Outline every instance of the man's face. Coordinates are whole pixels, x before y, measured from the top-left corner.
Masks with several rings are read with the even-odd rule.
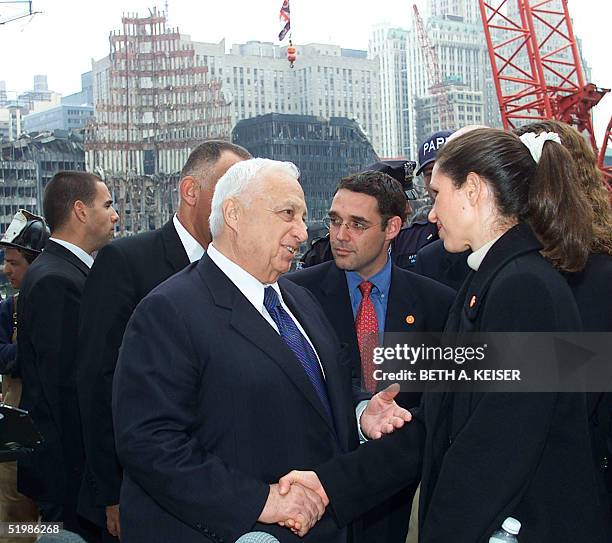
[[[5,257],[4,272],[12,287],[16,289],[20,288],[24,277],[30,264],[19,250],[12,248],[5,248]]]
[[[346,189],[339,189],[334,197],[329,213],[331,219],[342,222],[341,226],[330,225],[330,244],[336,265],[341,269],[355,271],[362,277],[366,279],[376,274],[385,265],[387,258],[388,240],[395,236],[389,236],[388,229],[381,226],[382,218],[379,212],[376,198],[366,194],[354,192]],[[368,228],[360,231],[358,224]],[[345,227],[347,223],[351,228]]]
[[[435,192],[431,190],[430,186],[432,177],[432,173],[434,166],[435,162],[433,162],[426,165],[421,174],[423,178],[424,185],[432,201],[435,199]]]
[[[237,263],[244,269],[264,284],[274,283],[280,275],[288,271],[299,247],[307,239],[306,222],[306,206],[303,191],[298,181],[291,175],[278,168],[266,168],[259,173],[260,177],[247,192],[238,199],[239,214],[235,227],[235,255]]]
[[[470,207],[467,202],[463,189],[455,187],[451,178],[436,168],[434,168],[431,183],[431,188],[434,193],[434,204],[428,216],[429,221],[437,224],[440,238],[443,239],[445,249],[450,252],[461,252],[469,248],[466,234],[470,229]]]
[[[112,199],[109,191],[106,185],[102,182],[97,182],[96,187],[96,195],[92,204],[87,207],[87,225],[89,246],[94,248],[90,251],[92,252],[99,249],[111,240],[114,235],[114,228],[119,218],[112,205]]]
[[[199,183],[199,190],[197,191],[195,207],[196,220],[194,226],[196,233],[196,238],[203,241],[208,245],[211,240],[211,236],[209,228],[209,220],[211,209],[211,204],[214,191],[216,184],[222,175],[234,164],[244,159],[232,152],[228,151],[223,151],[220,156],[219,159],[211,169],[206,179],[196,179]]]

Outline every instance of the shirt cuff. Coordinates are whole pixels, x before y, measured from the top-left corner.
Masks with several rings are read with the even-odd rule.
[[[369,440],[363,433],[361,428],[361,424],[360,420],[362,415],[368,404],[369,400],[361,400],[357,405],[355,409],[356,415],[358,432],[360,444]]]

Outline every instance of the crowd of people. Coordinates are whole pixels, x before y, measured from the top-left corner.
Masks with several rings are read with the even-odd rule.
[[[509,516],[521,522],[519,541],[526,543],[602,543],[610,541],[610,395],[604,382],[599,393],[405,392],[397,384],[384,388],[374,377],[374,351],[389,333],[612,332],[612,218],[610,201],[590,147],[576,130],[554,120],[523,126],[514,133],[479,126],[434,134],[420,146],[418,169],[432,203],[426,220],[407,221],[411,197],[404,163],[380,163],[339,180],[326,221],[329,233],[303,260],[302,270],[290,271],[307,239],[307,207],[295,164],[253,157],[244,149],[228,142],[206,141],[192,152],[181,173],[178,210],[170,221],[157,230],[111,241],[118,218],[108,188],[95,174],[60,171],[45,188],[42,218],[20,210],[0,242],[5,254],[5,274],[19,293],[0,304],[0,362],[5,403],[27,410],[44,440],[32,453],[0,465],[0,522],[58,522],[87,542],[233,542],[248,532],[266,532],[281,542],[344,543],[404,543],[418,528],[418,542],[485,543]]]

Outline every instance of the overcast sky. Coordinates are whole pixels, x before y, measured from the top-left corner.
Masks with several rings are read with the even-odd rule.
[[[43,13],[0,26],[0,80],[5,80],[8,91],[23,91],[31,88],[33,74],[48,74],[49,88],[67,95],[80,89],[80,74],[91,69],[91,60],[107,56],[109,48],[109,30],[121,28],[121,14],[128,12],[143,15],[154,5],[164,10],[164,0],[156,4],[154,0],[33,0],[33,9]],[[404,28],[410,28],[413,1],[391,0],[362,1],[348,0],[291,0],[293,38],[296,43],[320,42],[338,44],[347,48],[367,49],[369,29],[373,23],[388,22]],[[227,43],[242,43],[248,40],[275,41],[279,30],[278,13],[283,0],[168,0],[169,23],[196,41],[215,42],[225,38]],[[612,65],[610,61],[609,24],[612,19],[612,0],[569,0],[576,35],[582,39],[584,56],[592,68],[592,82],[601,87],[612,88]],[[595,118],[599,140],[612,113],[612,95],[608,95],[600,104]],[[23,11],[26,4],[0,4],[0,22]],[[425,0],[417,0],[417,4],[424,10]]]

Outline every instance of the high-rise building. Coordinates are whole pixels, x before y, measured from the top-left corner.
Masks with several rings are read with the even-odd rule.
[[[410,153],[408,111],[410,106],[408,99],[407,49],[408,31],[400,28],[393,28],[386,24],[374,26],[370,33],[369,44],[369,57],[378,61],[379,70],[380,106],[380,134],[378,151],[381,156],[389,158],[396,157],[408,157]]]
[[[447,90],[449,102],[453,111],[453,115],[457,127],[472,125],[484,125],[486,112],[483,102],[483,92],[470,90],[467,85],[448,85]],[[416,98],[415,111],[415,128],[420,142],[424,141],[428,136],[440,130],[446,129],[441,122],[442,118],[439,114],[438,104],[436,95],[427,94],[421,98]]]
[[[92,64],[95,122],[89,125],[85,142],[88,170],[100,169],[110,174],[123,175],[129,172],[136,175],[169,174],[180,171],[192,149],[206,138],[229,138],[231,128],[228,105],[221,94],[221,84],[218,78],[212,75],[205,61],[197,54],[191,41],[180,35],[177,29],[167,27],[165,15],[154,10],[147,17],[132,15],[122,17],[122,28],[110,34],[110,55]]]
[[[28,114],[23,119],[23,127],[25,132],[40,132],[58,130],[63,130],[67,131],[84,129],[88,121],[93,118],[94,112],[93,106],[88,106],[60,104],[62,105],[42,111]]]
[[[444,18],[448,16],[466,23],[477,24],[481,21],[480,13],[478,4],[478,0],[428,0],[427,9],[430,16],[436,18]]]
[[[216,44],[192,42],[196,53],[210,69],[211,76],[220,78],[223,85],[223,93],[230,103],[233,125],[240,120],[269,113],[313,115],[325,118],[344,117],[356,119],[376,149],[380,150],[380,113],[378,80],[379,72],[377,61],[367,58],[367,51],[346,49],[333,45],[317,44],[297,45],[297,60],[292,69],[286,58],[286,47],[275,45],[271,43],[255,41],[233,45],[230,52],[226,52],[225,41]]]
[[[432,14],[425,23],[425,29],[437,53],[442,83],[447,89],[447,94],[451,109],[454,113],[454,126],[438,126],[438,128],[451,129],[470,124],[500,125],[499,109],[492,81],[492,74],[484,32],[480,18],[477,0],[448,0],[441,2],[430,0],[429,9]],[[436,118],[444,117],[436,109],[439,102],[430,90],[427,70],[432,69],[427,64],[415,29],[409,33],[407,45],[408,101],[415,106],[408,116],[410,149],[415,153],[419,143],[430,135],[429,127],[436,125]],[[421,104],[428,110],[420,113],[416,108]]]

